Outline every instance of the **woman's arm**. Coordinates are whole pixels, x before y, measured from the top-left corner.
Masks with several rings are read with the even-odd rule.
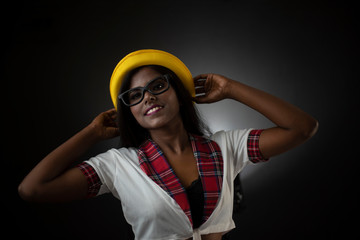
[[[197,93],[201,93],[205,95],[194,98],[197,103],[209,103],[218,101],[227,98],[236,100],[254,109],[266,117],[274,123],[276,127],[270,128],[263,131],[260,137],[259,146],[264,158],[269,158],[284,152],[304,142],[316,133],[318,126],[318,122],[308,114],[293,105],[267,93],[217,74],[203,74],[194,78],[195,86],[199,87]],[[201,80],[206,78],[206,81]]]
[[[57,148],[48,155],[27,175],[19,186],[18,190],[21,197],[26,200],[30,201],[47,202],[52,202],[67,201],[86,198],[87,193],[87,182],[85,177],[81,171],[77,168],[67,168],[76,161],[92,146],[99,141],[117,136],[118,132],[114,121],[116,114],[116,110],[112,109],[98,115],[89,125],[75,135]]]

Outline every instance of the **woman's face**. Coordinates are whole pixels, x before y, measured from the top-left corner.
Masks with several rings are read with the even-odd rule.
[[[171,86],[168,90],[158,95],[153,95],[147,91],[144,92],[144,97],[142,101],[138,104],[134,106],[130,107],[131,112],[139,124],[145,129],[152,130],[169,127],[173,124],[178,123],[181,119],[179,108],[179,103],[176,94],[175,90]],[[148,67],[144,67],[132,77],[130,88],[140,87],[144,87],[147,83],[157,77],[161,76],[161,74],[154,70]]]

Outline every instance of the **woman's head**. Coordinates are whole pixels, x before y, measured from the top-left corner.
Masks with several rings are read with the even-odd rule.
[[[118,101],[118,122],[120,131],[121,143],[122,147],[137,147],[149,137],[149,130],[177,121],[182,121],[184,127],[187,132],[199,135],[204,135],[208,130],[199,118],[196,108],[193,104],[191,96],[184,86],[179,78],[170,70],[164,67],[156,65],[148,65],[139,67],[129,72],[123,82],[120,91],[121,94],[130,89],[137,87],[145,87],[150,81],[166,75],[170,84],[169,89],[157,95],[152,94],[144,90],[144,97],[140,103],[130,107],[126,106],[122,101]]]

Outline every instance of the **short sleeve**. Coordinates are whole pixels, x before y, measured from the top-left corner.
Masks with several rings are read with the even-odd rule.
[[[248,136],[247,143],[247,145],[248,157],[251,162],[255,163],[268,161],[270,159],[266,159],[263,157],[259,147],[259,142],[260,136],[263,130],[264,129],[259,129],[261,130],[251,130]]]
[[[247,149],[247,141],[249,133],[252,129],[237,129],[235,130],[225,131],[221,131],[217,132],[211,136],[211,139],[218,143],[221,149],[222,154],[224,161],[224,167],[228,169],[227,171],[232,173],[234,178],[249,162]]]
[[[259,141],[262,130],[250,129],[239,129],[235,130],[225,131],[220,131],[211,136],[211,139],[217,142],[221,149],[224,160],[228,162],[229,172],[232,172],[234,177],[250,162],[255,163],[267,161],[269,159],[264,159],[261,153],[259,146]]]
[[[86,161],[78,165],[78,168],[82,171],[86,178],[88,182],[88,196],[91,197],[107,193],[112,192],[113,189],[116,169],[116,162],[117,158],[114,149],[111,149],[106,152],[97,155],[97,156],[93,157]]]
[[[84,175],[87,181],[88,186],[87,197],[88,198],[95,197],[99,192],[100,188],[102,184],[98,175],[95,170],[92,166],[85,162],[83,162],[79,164],[75,167],[79,168]]]

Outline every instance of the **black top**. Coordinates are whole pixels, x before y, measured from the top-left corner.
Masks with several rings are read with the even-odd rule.
[[[204,211],[204,195],[202,183],[200,176],[197,180],[193,181],[191,185],[188,187],[186,189],[187,194],[190,206],[191,213],[193,222],[193,228],[195,229],[199,227],[202,223]]]

